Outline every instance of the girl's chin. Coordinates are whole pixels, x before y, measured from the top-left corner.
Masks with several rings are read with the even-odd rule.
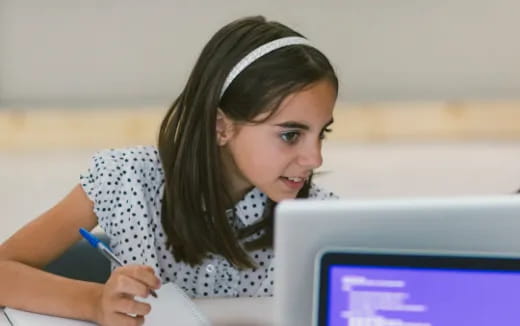
[[[280,202],[284,200],[288,200],[295,199],[297,196],[298,192],[291,193],[283,192],[285,193],[277,192],[275,193],[273,192],[269,193],[266,193],[266,196],[275,202]]]

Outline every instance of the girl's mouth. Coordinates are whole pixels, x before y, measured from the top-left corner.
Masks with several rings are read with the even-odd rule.
[[[279,178],[285,183],[283,184],[287,185],[290,189],[297,190],[298,190],[302,188],[306,180],[306,178],[294,177],[287,177],[283,176]]]

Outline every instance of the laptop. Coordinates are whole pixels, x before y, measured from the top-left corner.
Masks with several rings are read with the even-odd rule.
[[[503,196],[490,196],[439,198],[419,198],[368,200],[328,200],[324,201],[298,200],[280,202],[275,212],[275,223],[274,246],[275,253],[274,318],[278,325],[312,325],[314,259],[319,251],[327,247],[352,247],[443,251],[503,253],[520,254],[520,195],[505,195]]]
[[[520,295],[520,257],[469,253],[452,253],[409,251],[367,250],[358,248],[327,249],[317,255],[315,274],[314,326],[399,325],[428,326],[440,325],[447,326],[471,325],[476,326],[499,325],[520,325],[520,313],[518,309],[518,299]]]

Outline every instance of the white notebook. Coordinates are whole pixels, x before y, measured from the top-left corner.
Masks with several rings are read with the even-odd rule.
[[[151,312],[145,318],[145,326],[158,326],[168,324],[174,326],[178,325],[185,326],[207,326],[211,325],[207,317],[203,315],[194,303],[179,287],[172,283],[168,283],[163,285],[157,292],[158,298],[149,297],[145,299],[138,298],[141,301],[151,303],[152,308]],[[5,312],[11,323],[15,326],[90,326],[95,325],[89,322],[63,318],[27,312],[10,308],[5,308]]]

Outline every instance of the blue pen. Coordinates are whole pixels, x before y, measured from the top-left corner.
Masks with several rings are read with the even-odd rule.
[[[118,266],[123,266],[123,264],[112,252],[107,245],[106,245],[92,234],[85,229],[80,227],[79,231],[80,233],[92,246],[100,251],[102,255],[103,255]],[[157,295],[154,290],[150,289],[150,294],[156,298],[157,298]]]

